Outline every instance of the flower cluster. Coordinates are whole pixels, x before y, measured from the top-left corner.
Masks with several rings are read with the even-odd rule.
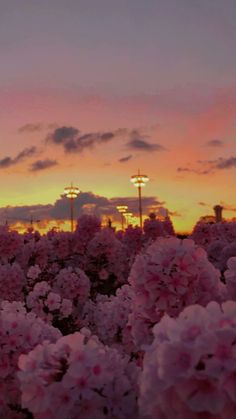
[[[26,299],[26,304],[28,309],[32,310],[37,316],[41,318],[45,321],[49,323],[54,323],[61,319],[66,318],[72,313],[72,300],[68,299],[61,298],[61,296],[53,291],[48,283],[44,281],[35,284],[34,288],[28,295]]]
[[[85,214],[80,217],[79,217],[73,239],[73,248],[74,252],[80,254],[82,258],[83,259],[87,249],[88,243],[92,240],[96,233],[98,233],[101,229],[101,222],[99,218],[89,215]]]
[[[85,305],[83,313],[83,325],[85,325],[105,344],[114,347],[119,348],[120,351],[125,351],[129,353],[135,350],[128,325],[128,318],[131,311],[131,305],[132,291],[131,287],[127,285],[124,285],[116,291],[116,295],[114,296],[97,295],[96,299],[93,303],[90,299]]]
[[[148,329],[158,322],[165,313],[175,317],[179,314],[182,309],[189,305],[197,303],[205,305],[213,299],[219,299],[220,295],[220,277],[219,273],[211,264],[208,260],[206,252],[201,248],[197,247],[193,241],[188,239],[182,240],[174,238],[159,238],[141,254],[137,256],[130,273],[129,280],[134,293],[132,313],[130,316],[130,323],[136,344],[145,343],[149,333]]]
[[[91,280],[91,284],[95,293],[100,292],[100,293],[109,294],[114,293],[118,286],[124,283],[127,277],[127,260],[123,245],[116,237],[112,229],[108,228],[104,228],[100,233],[99,231],[89,243],[87,254],[87,263],[86,272]]]
[[[71,300],[76,307],[79,304],[83,304],[87,299],[90,293],[90,281],[86,274],[81,269],[77,268],[68,267],[61,270],[55,277],[52,282],[52,286],[54,291],[58,293],[62,298],[66,298]]]
[[[0,288],[1,292],[0,297],[1,300],[18,301],[23,300],[23,290],[26,283],[26,278],[23,271],[17,262],[12,264],[7,263],[0,266]]]
[[[59,331],[53,327],[45,323],[33,313],[27,313],[24,305],[20,302],[16,302],[10,303],[6,301],[1,303],[0,310],[0,390],[0,417],[13,418],[14,413],[21,410],[20,403],[20,394],[19,383],[16,375],[17,371],[17,366],[19,355],[27,353],[33,349],[37,344],[47,340],[53,342],[57,340],[61,335]]]
[[[154,341],[146,350],[140,384],[140,419],[173,419],[178,418],[185,419],[233,419],[236,414],[236,394],[235,390],[236,380],[235,370],[236,360],[236,302],[228,301],[221,306],[215,302],[210,303],[205,307],[195,305],[185,308],[176,320],[165,315],[162,319],[154,328]]]
[[[163,224],[161,221],[151,214],[150,213],[150,218],[145,220],[143,228],[146,241],[147,240],[154,240],[160,237],[166,236],[166,232],[165,232]]]
[[[124,246],[125,252],[127,256],[127,261],[130,269],[132,265],[136,256],[141,250],[143,246],[144,241],[143,238],[143,234],[141,228],[137,226],[135,228],[131,225],[129,225],[126,229],[124,233],[121,238],[121,241]],[[117,234],[116,237],[118,236]]]
[[[110,418],[119,419],[134,418],[138,416],[137,407],[137,387],[135,383],[137,379],[138,369],[125,358],[116,350],[103,346],[96,337],[90,336],[89,332],[85,330],[68,336],[60,338],[55,344],[46,342],[39,345],[27,355],[21,355],[19,359],[20,372],[18,374],[22,395],[21,403],[23,407],[29,409],[33,414],[35,419],[49,418],[54,419],[76,418],[80,417],[84,419],[102,419]]]
[[[113,228],[102,228],[97,217],[82,216],[74,233],[59,233],[53,230],[42,236],[31,229],[22,235],[0,227],[0,416],[9,419],[78,419],[175,419],[235,419],[236,412],[236,223],[198,224],[192,236],[197,241],[176,239],[170,219],[156,220],[152,217],[145,222],[144,232],[138,227],[129,226],[125,231],[115,232]]]
[[[236,222],[231,221],[209,224],[211,223],[198,222],[195,226],[192,233],[191,237],[196,243],[200,245],[206,249],[208,248],[209,244],[216,240],[221,240],[227,243],[231,243],[236,241]]]
[[[226,286],[228,294],[227,297],[231,300],[235,300],[236,302],[236,257],[233,257],[229,259],[227,263],[228,269],[225,271],[224,275],[226,283]]]
[[[23,237],[15,231],[9,231],[7,226],[3,227],[0,227],[0,261],[5,263],[8,262],[12,261],[20,250],[23,244]]]

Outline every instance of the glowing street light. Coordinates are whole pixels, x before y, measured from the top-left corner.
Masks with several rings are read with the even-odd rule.
[[[69,187],[65,187],[64,192],[64,196],[66,196],[69,200],[70,198],[70,206],[71,224],[71,232],[75,231],[74,230],[74,201],[78,196],[80,192],[79,188],[74,186],[73,186],[72,182],[71,185]]]
[[[129,226],[131,222],[132,224],[133,218],[133,213],[131,212],[125,212],[124,215],[127,221],[127,222]]]
[[[148,176],[146,175],[140,174],[140,172],[138,169],[138,174],[136,175],[131,176],[131,177],[130,181],[132,182],[134,186],[138,188],[139,207],[139,212],[140,224],[141,229],[142,227],[142,203],[141,188],[144,187],[149,180]]]
[[[118,205],[120,206],[116,206],[116,208],[121,215],[121,228],[123,232],[124,229],[124,215],[126,212],[128,208],[128,206],[122,205]]]

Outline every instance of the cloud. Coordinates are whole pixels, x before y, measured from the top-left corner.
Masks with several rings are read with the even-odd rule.
[[[178,167],[177,170],[177,172],[182,173],[193,173],[199,175],[206,175],[210,173],[212,171],[209,169],[203,169],[205,170],[199,169],[197,167],[197,169],[185,167]]]
[[[56,160],[44,159],[46,160],[38,160],[32,163],[29,170],[33,172],[41,171],[52,167],[59,164],[58,163]]]
[[[77,128],[71,127],[63,126],[58,128],[56,128],[49,136],[49,140],[50,138],[52,142],[56,144],[63,144],[69,141],[75,140],[76,136],[79,134],[79,130]]]
[[[117,136],[121,134],[120,129],[113,132],[109,131],[105,132],[85,133],[82,134],[77,128],[64,126],[62,127],[56,128],[53,132],[48,135],[46,140],[54,144],[63,146],[65,152],[68,153],[76,152],[77,153],[81,153],[85,149],[90,148],[97,144],[102,143],[107,143],[113,139]]]
[[[48,222],[54,220],[61,221],[70,219],[70,213],[69,202],[67,198],[61,196],[54,204],[25,206],[8,207],[0,208],[0,222],[3,223],[8,220],[10,224],[17,221],[24,223],[29,224],[31,217],[34,220],[41,220],[42,223],[45,219]],[[129,209],[134,215],[138,216],[138,199],[135,197],[117,197],[109,199],[105,197],[93,194],[92,192],[81,192],[74,202],[75,219],[82,214],[87,213],[93,214],[100,217],[105,216],[112,216],[114,220],[120,221],[120,215],[115,206],[122,205],[127,205]],[[143,197],[142,201],[144,214],[148,215],[150,211],[157,211],[166,203],[155,197]]]
[[[201,201],[197,203],[199,204],[197,205],[205,207],[206,206],[210,206],[206,203]]]
[[[219,158],[219,159],[215,161],[215,168],[218,169],[222,170],[229,169],[236,167],[236,157],[232,157],[228,158]]]
[[[226,170],[234,168],[236,168],[236,157],[231,157],[227,158],[219,157],[218,159],[212,160],[198,160],[196,163],[196,168],[184,167],[179,167],[177,168],[177,172],[182,173],[184,172],[193,173],[200,175],[205,175],[213,173],[220,170]]]
[[[20,133],[29,133],[38,132],[42,130],[42,124],[36,123],[38,124],[28,123],[30,124],[26,124],[19,128],[18,131]]]
[[[27,148],[23,150],[14,158],[12,158],[8,156],[0,160],[0,169],[3,169],[8,168],[17,164],[26,159],[36,155],[38,151],[36,147],[34,145],[33,147]]]
[[[38,205],[13,206],[9,206],[0,208],[0,219],[2,223],[5,223],[7,220],[9,224],[17,222],[29,223],[31,219],[35,220],[39,220],[48,219],[49,214],[52,207],[51,203],[47,205],[42,205],[38,204]]]
[[[109,142],[117,138],[126,138],[126,147],[136,150],[151,152],[152,151],[163,151],[166,149],[161,145],[156,143],[152,143],[148,141],[148,136],[143,133],[138,129],[133,130],[129,130],[125,128],[120,128],[113,131],[97,132],[81,133],[79,129],[69,126],[56,127],[57,128],[47,136],[46,141],[52,143],[56,145],[61,145],[66,153],[79,153],[83,152],[83,150],[94,147],[96,145]],[[128,160],[121,160],[119,162],[124,162]]]
[[[179,173],[184,172],[191,172],[192,170],[186,167],[178,167],[177,170],[177,172],[181,172]]]
[[[155,151],[164,151],[165,149],[164,147],[159,144],[155,143],[157,144],[149,143],[148,141],[140,139],[137,138],[132,140],[127,143],[128,147],[137,150],[150,152]]]
[[[224,144],[224,142],[218,139],[215,139],[208,141],[206,145],[212,147],[222,147]]]
[[[231,212],[236,212],[236,207],[230,204],[228,204],[223,201],[221,201],[220,204],[221,205],[223,206],[223,210]]]
[[[173,217],[182,217],[182,214],[180,212],[176,211],[168,211],[168,214]]]
[[[126,156],[122,158],[121,157],[118,161],[121,163],[124,163],[132,159],[133,156],[131,155],[127,155],[129,156]]]
[[[165,149],[163,146],[157,143],[151,143],[148,141],[149,137],[141,132],[140,130],[134,130],[129,133],[129,136],[130,140],[126,143],[127,147],[132,149],[134,150],[150,152],[155,151],[164,151]]]

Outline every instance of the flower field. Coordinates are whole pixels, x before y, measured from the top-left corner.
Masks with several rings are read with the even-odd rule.
[[[236,222],[224,222],[213,224],[198,223],[189,238],[181,239],[176,236],[170,220],[146,219],[142,233],[141,228],[129,226],[124,232],[102,227],[96,217],[85,215],[79,218],[75,233],[49,231],[45,236],[30,230],[23,235],[2,226],[0,231],[0,417],[8,419],[182,419],[236,419]]]

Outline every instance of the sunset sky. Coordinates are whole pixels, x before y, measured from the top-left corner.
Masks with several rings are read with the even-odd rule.
[[[236,59],[235,47],[236,33],[236,0],[0,0],[0,223],[29,220],[31,216],[43,220],[66,219],[68,205],[60,196],[64,188],[72,181],[83,191],[77,203],[77,214],[91,207],[101,214],[115,214],[115,205],[128,202],[132,211],[137,211],[137,192],[128,179],[139,169],[151,178],[143,192],[145,212],[162,207],[169,208],[177,232],[189,231],[200,216],[213,213],[212,207],[221,202],[225,208],[224,217],[236,217]]]

